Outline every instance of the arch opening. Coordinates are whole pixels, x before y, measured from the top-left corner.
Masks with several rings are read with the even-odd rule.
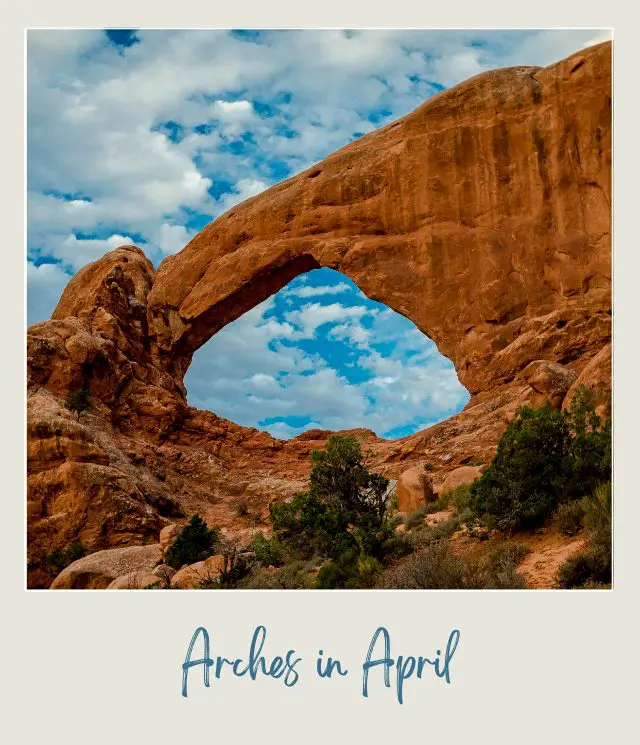
[[[312,429],[336,430],[366,428],[387,439],[394,439],[414,433],[460,412],[469,400],[469,392],[461,385],[452,362],[439,352],[434,342],[422,333],[408,318],[365,296],[348,276],[327,268],[315,268],[298,275],[278,291],[220,329],[195,352],[184,380],[190,405],[212,411],[241,425],[256,427],[284,440]]]

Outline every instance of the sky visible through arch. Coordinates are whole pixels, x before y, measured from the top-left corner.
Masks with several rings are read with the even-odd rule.
[[[275,295],[224,328],[196,352],[185,379],[189,403],[245,425],[259,427],[280,438],[289,438],[314,427],[334,430],[358,427],[370,428],[381,437],[396,438],[413,433],[460,411],[470,396],[458,380],[453,364],[439,353],[433,341],[424,336],[412,322],[383,305],[366,297],[349,278],[335,271],[323,268],[300,275]]]
[[[589,45],[610,38],[607,31],[583,30],[465,31],[256,31],[34,30],[27,33],[27,307],[29,324],[48,318],[71,275],[116,246],[133,242],[142,248],[155,265],[184,246],[204,226],[237,203],[312,165],[343,145],[403,115],[433,95],[484,70],[513,65],[547,65]],[[421,402],[417,423],[414,410],[403,403],[403,385],[391,385],[376,398],[378,413],[365,413],[372,383],[360,378],[375,363],[381,380],[405,352],[404,365],[447,377],[445,361],[429,355],[429,346],[414,350],[397,343],[393,349],[378,342],[376,333],[392,320],[381,307],[376,309],[353,288],[336,290],[349,280],[318,271],[297,279],[287,289],[234,323],[235,332],[261,341],[266,329],[289,323],[294,330],[289,340],[274,337],[266,348],[276,383],[282,384],[295,346],[301,358],[296,390],[301,397],[325,396],[324,414],[310,417],[323,427],[368,426],[385,436],[398,436],[449,414],[445,400]],[[188,384],[192,403],[217,395],[205,389],[212,371],[204,348],[189,373]],[[254,413],[275,434],[289,436],[305,426],[300,418],[269,421],[277,414],[256,407]],[[317,326],[315,342],[304,337],[306,320],[314,314],[343,312],[343,319]],[[246,395],[229,388],[225,400],[241,417]],[[305,295],[303,289],[334,287],[330,293]],[[284,361],[280,369],[272,358],[274,344]],[[258,376],[253,384],[267,387],[274,384]],[[354,402],[353,387],[363,394],[363,402]],[[316,378],[301,366],[315,364]],[[387,329],[403,338],[398,326]],[[332,357],[343,348],[344,360]]]

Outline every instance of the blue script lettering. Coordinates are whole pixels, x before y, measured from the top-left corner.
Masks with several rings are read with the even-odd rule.
[[[318,676],[322,678],[331,678],[335,669],[339,676],[345,676],[349,673],[346,668],[343,672],[340,660],[335,660],[331,657],[328,657],[326,661],[323,660],[323,650],[319,650],[316,667]]]
[[[455,629],[450,633],[445,650],[444,658],[441,657],[441,650],[437,650],[434,660],[421,656],[399,656],[396,660],[391,657],[391,644],[390,635],[387,629],[380,626],[373,635],[363,667],[363,680],[362,695],[368,698],[369,671],[376,666],[383,666],[383,680],[386,687],[391,687],[390,676],[391,667],[396,667],[396,695],[399,703],[403,704],[404,683],[416,673],[416,678],[421,679],[425,666],[432,666],[436,676],[445,679],[446,683],[451,683],[450,666],[460,638],[460,631]],[[379,637],[382,637],[383,645],[382,655],[378,657],[373,657]]]
[[[188,673],[191,668],[200,665],[204,666],[203,676],[205,688],[210,686],[210,668],[215,665],[215,678],[220,680],[225,664],[229,666],[234,676],[243,677],[248,674],[254,682],[259,674],[276,679],[284,678],[283,682],[286,687],[293,687],[298,681],[299,675],[295,668],[302,659],[294,657],[295,651],[290,649],[284,657],[276,656],[269,664],[262,653],[267,633],[265,626],[258,626],[254,632],[249,652],[248,662],[244,662],[242,658],[228,659],[222,656],[217,656],[214,660],[210,655],[210,641],[208,631],[203,627],[199,627],[192,636],[182,668],[182,695],[187,698],[187,687]],[[203,657],[196,659],[192,659],[193,650],[200,634],[204,644]]]

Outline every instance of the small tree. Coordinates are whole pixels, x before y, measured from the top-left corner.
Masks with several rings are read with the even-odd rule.
[[[312,467],[308,492],[298,493],[290,503],[270,506],[270,512],[275,535],[290,549],[300,555],[328,555],[335,559],[350,551],[375,556],[381,552],[383,544],[392,530],[385,522],[388,498],[388,480],[366,469],[365,456],[356,437],[335,435],[328,439],[326,450],[313,452],[311,456]]]
[[[209,529],[203,519],[197,514],[192,516],[189,522],[178,535],[166,556],[166,563],[173,567],[178,569],[184,565],[196,563],[205,559],[214,554],[219,543],[219,532],[217,528]]]
[[[72,392],[69,396],[66,403],[66,408],[76,413],[78,421],[81,413],[88,409],[90,406],[90,396],[88,390],[84,389],[80,389]]]

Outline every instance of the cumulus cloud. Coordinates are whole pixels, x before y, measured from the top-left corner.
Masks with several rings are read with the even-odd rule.
[[[438,353],[433,342],[418,331],[410,321],[365,297],[352,283],[340,281],[338,273],[321,270],[325,276],[333,275],[335,281],[318,284],[305,283],[301,278],[218,333],[196,353],[185,381],[191,403],[246,425],[260,427],[278,437],[289,438],[311,428],[340,429],[365,426],[384,436],[400,435],[424,427],[459,410],[468,399],[468,394],[459,382],[452,364]],[[333,302],[331,288],[338,288],[350,304]],[[314,292],[301,296],[301,289],[323,289],[321,301]],[[300,306],[290,311],[287,301],[293,297]]]
[[[176,250],[188,235],[161,228],[165,224],[195,230],[239,202],[319,160],[354,137],[406,113],[440,89],[488,68],[512,64],[546,64],[606,36],[597,30],[495,31],[263,31],[257,38],[226,31],[137,31],[138,43],[121,49],[99,31],[28,31],[28,183],[29,244],[32,249],[76,235],[135,234],[155,261]],[[84,260],[80,256],[68,264],[76,267]]]
[[[32,262],[27,262],[27,279],[29,290],[27,297],[27,321],[29,325],[50,318],[63,290],[72,276],[67,273],[57,264],[44,264],[37,266]]]

